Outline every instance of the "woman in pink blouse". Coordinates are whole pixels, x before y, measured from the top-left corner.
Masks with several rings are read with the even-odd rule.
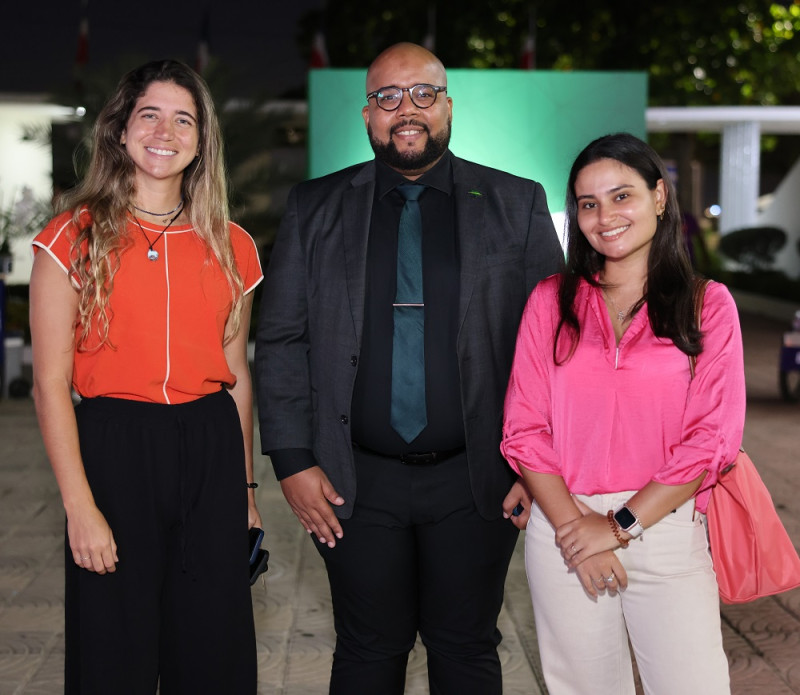
[[[646,693],[678,693],[701,689],[706,694],[729,693],[728,666],[722,644],[717,587],[702,517],[720,469],[734,459],[741,442],[746,403],[740,328],[734,301],[725,287],[711,282],[705,295],[700,332],[695,324],[693,294],[696,281],[682,237],[679,207],[666,168],[650,146],[626,133],[602,137],[588,145],[573,164],[567,185],[568,255],[566,271],[539,284],[531,296],[521,323],[506,403],[502,450],[510,465],[521,474],[535,499],[526,532],[526,562],[546,683],[552,694],[635,693],[629,640]],[[690,375],[689,355],[698,356],[695,378]]]

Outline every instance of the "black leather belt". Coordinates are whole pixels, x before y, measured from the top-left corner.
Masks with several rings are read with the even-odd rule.
[[[402,454],[386,454],[361,446],[353,441],[353,446],[358,449],[367,453],[386,458],[397,460],[407,465],[430,465],[440,463],[460,454],[466,450],[464,446],[448,450],[433,451],[427,452],[409,452]]]

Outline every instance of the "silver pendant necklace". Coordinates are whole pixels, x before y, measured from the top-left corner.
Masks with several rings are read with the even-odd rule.
[[[177,213],[170,219],[165,227],[158,234],[155,240],[154,239],[151,243],[138,219],[135,215],[132,215],[134,220],[141,231],[148,245],[147,258],[151,261],[157,261],[159,257],[159,253],[153,247],[169,228],[172,224],[181,214],[183,207],[183,202],[182,200],[177,209]],[[134,204],[134,208],[139,209]]]
[[[608,299],[611,303],[616,314],[617,319],[620,324],[624,323],[627,317],[629,317],[630,312],[637,302],[635,302],[626,310],[620,310],[618,306],[611,295],[603,288],[603,293]]]

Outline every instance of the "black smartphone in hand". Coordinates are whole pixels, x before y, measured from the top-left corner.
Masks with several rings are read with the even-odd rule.
[[[264,536],[264,533],[262,529],[257,527],[251,527],[249,530],[249,564],[251,565],[255,562],[257,553],[259,549]]]
[[[263,530],[256,527],[249,528],[249,554],[250,576],[250,586],[252,586],[260,575],[267,571],[268,567],[269,551],[260,547],[264,536]]]

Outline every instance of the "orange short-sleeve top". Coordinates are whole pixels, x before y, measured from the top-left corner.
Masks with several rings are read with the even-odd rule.
[[[187,402],[217,391],[224,385],[234,385],[235,377],[227,363],[223,349],[225,327],[232,305],[231,290],[216,259],[190,225],[172,227],[159,237],[162,227],[141,221],[142,229],[129,219],[128,238],[120,253],[120,266],[114,277],[109,303],[109,341],[99,347],[89,344],[77,349],[74,356],[73,387],[83,397],[105,396],[170,404]],[[77,232],[70,213],[63,213],[52,220],[33,241],[34,254],[45,250],[69,274],[74,286],[79,284],[70,269],[71,244]],[[238,225],[230,222],[230,234],[237,266],[247,295],[264,279],[253,239]],[[150,242],[159,255],[156,261],[147,259]]]

